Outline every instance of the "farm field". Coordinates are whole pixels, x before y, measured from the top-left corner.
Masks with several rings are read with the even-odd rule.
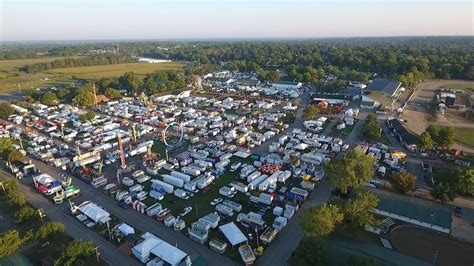
[[[23,66],[38,63],[46,63],[51,62],[55,60],[69,58],[80,58],[80,56],[62,57],[57,56],[59,57],[48,57],[29,59],[25,59],[5,60],[0,60],[0,71],[10,71]]]
[[[458,83],[448,84],[441,87],[447,89],[462,90],[474,90],[474,84],[469,82],[463,83],[465,82],[462,82]]]
[[[44,72],[32,74],[28,74],[21,72],[16,72],[2,76],[0,74],[0,93],[10,93],[18,90],[18,84],[20,84],[21,89],[25,89],[52,86],[58,86],[70,84],[77,79],[99,79],[104,77],[108,77],[112,78],[117,77],[127,72],[133,71],[139,75],[143,75],[158,71],[167,71],[180,70],[185,64],[178,62],[166,62],[168,63],[150,64],[140,64],[136,63],[107,65],[95,66],[77,67],[54,69],[44,71]],[[17,62],[21,60],[13,60]]]
[[[143,75],[154,72],[159,71],[178,70],[182,68],[183,64],[176,62],[167,62],[163,63],[152,64],[138,63],[116,64],[112,65],[90,66],[83,67],[63,68],[48,70],[44,73],[56,75],[61,75],[65,77],[72,76],[83,79],[98,79],[106,77],[116,77],[121,75],[127,72],[132,71],[139,75]]]
[[[455,140],[463,144],[464,145],[471,147],[474,147],[474,128],[454,128],[456,133]]]

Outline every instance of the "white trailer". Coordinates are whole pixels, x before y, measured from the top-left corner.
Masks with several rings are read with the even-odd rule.
[[[249,183],[251,182],[260,176],[261,176],[261,172],[260,171],[256,171],[247,176],[247,182]]]
[[[189,174],[193,176],[197,176],[201,174],[200,170],[192,167],[182,167],[181,169],[185,174]]]
[[[161,188],[167,193],[173,193],[174,189],[173,185],[171,185],[160,180],[152,179],[152,185],[151,185],[155,190],[159,190],[159,188]]]
[[[150,217],[154,216],[159,213],[162,209],[162,207],[160,203],[156,203],[151,206],[145,209],[146,214]]]
[[[215,177],[211,175],[212,176],[203,176],[203,178],[198,181],[197,184],[198,188],[201,189],[202,189],[210,184],[214,181]]]
[[[173,176],[169,175],[162,175],[163,179],[163,181],[174,186],[181,188],[184,186],[184,182],[183,180]]]
[[[248,186],[249,190],[253,190],[257,188],[260,183],[261,183],[268,178],[268,175],[261,175],[255,179],[251,182],[250,182]]]
[[[190,182],[191,178],[192,177],[188,175],[177,171],[171,171],[170,175],[174,177],[178,178],[184,181],[185,182]]]
[[[227,160],[220,161],[215,164],[215,169],[219,169],[227,166],[228,164],[229,166],[230,161],[229,159],[225,159]]]
[[[179,198],[183,199],[185,198],[187,194],[186,191],[185,191],[181,189],[177,189],[174,191],[174,195]]]
[[[287,170],[282,172],[281,172],[278,177],[277,180],[278,182],[282,182],[283,183],[287,181],[291,176],[291,171]]]

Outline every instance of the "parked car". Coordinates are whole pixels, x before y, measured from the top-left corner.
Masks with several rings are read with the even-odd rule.
[[[463,211],[461,207],[455,207],[455,216],[458,217],[462,217],[463,213]]]
[[[129,207],[129,205],[127,203],[123,202],[119,202],[118,204],[121,208],[126,209],[130,208]]]

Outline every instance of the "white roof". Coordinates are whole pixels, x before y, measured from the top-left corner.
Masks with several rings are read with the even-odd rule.
[[[39,175],[32,178],[37,182],[41,184],[45,184],[53,182],[54,179],[49,175],[47,174],[43,174]]]
[[[162,241],[162,242],[155,246],[151,251],[151,253],[163,260],[171,265],[178,265],[184,259],[187,257],[187,254],[179,249],[173,246],[166,242]]]
[[[149,237],[137,245],[133,247],[133,251],[134,250],[141,255],[142,258],[147,258],[149,255],[152,249],[154,248],[162,242],[164,242],[162,240],[157,238],[158,237]]]
[[[84,203],[79,206],[79,210],[85,215],[95,222],[98,223],[96,222],[106,223],[106,222],[111,220],[109,216],[110,214],[104,210],[102,208],[91,202],[86,202],[84,205]]]
[[[122,223],[117,229],[126,236],[130,235],[131,234],[135,234],[134,228],[125,223]]]
[[[219,227],[220,231],[224,234],[233,247],[240,243],[248,241],[248,240],[238,227],[232,222],[230,222]]]
[[[248,153],[243,151],[239,151],[237,152],[236,152],[232,155],[242,158],[246,158],[250,156],[250,153]]]

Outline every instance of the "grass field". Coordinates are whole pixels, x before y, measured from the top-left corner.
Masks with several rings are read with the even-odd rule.
[[[474,90],[474,83],[472,82],[468,82],[464,83],[458,83],[448,84],[441,87],[443,88],[449,89],[462,90]]]
[[[99,79],[105,77],[116,77],[121,75],[127,72],[132,71],[139,75],[143,75],[154,72],[159,71],[178,70],[182,68],[183,64],[176,62],[164,62],[166,63],[150,64],[131,63],[125,64],[117,64],[111,65],[93,66],[79,67],[54,69],[44,72],[48,74],[67,76],[74,76],[83,79]]]
[[[9,93],[18,90],[18,83],[22,89],[55,86],[68,85],[75,81],[73,77],[81,79],[92,79],[97,80],[104,77],[109,77],[114,78],[131,71],[143,76],[148,73],[160,71],[169,71],[178,70],[182,68],[184,64],[177,62],[167,62],[169,63],[149,64],[139,64],[137,63],[109,65],[78,67],[54,69],[48,70],[44,72],[32,74],[28,74],[16,71],[11,71],[7,73],[0,73],[0,93]],[[10,62],[10,67],[14,65],[14,62]],[[21,60],[11,60],[14,61],[23,61]],[[36,59],[27,59],[31,61]],[[0,61],[1,63],[6,61]]]
[[[0,71],[10,71],[23,66],[38,63],[44,63],[51,62],[58,59],[71,58],[78,58],[81,56],[75,56],[73,57],[48,57],[32,59],[26,59],[6,60],[1,60],[0,63]]]
[[[455,135],[455,140],[463,144],[464,145],[471,147],[474,147],[474,128],[455,128],[456,136]]]

